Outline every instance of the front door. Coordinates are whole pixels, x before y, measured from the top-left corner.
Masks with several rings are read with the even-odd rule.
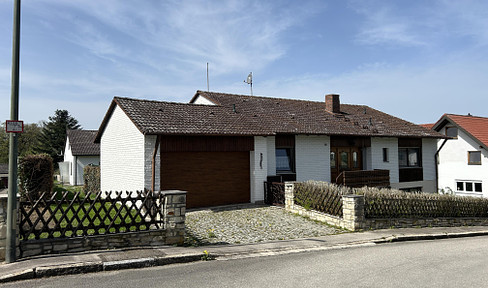
[[[331,183],[336,183],[336,180],[340,173],[344,171],[349,171],[362,170],[362,158],[361,151],[359,147],[331,147],[330,152],[331,178]]]

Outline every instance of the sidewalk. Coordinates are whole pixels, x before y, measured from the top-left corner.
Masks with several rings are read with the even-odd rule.
[[[237,245],[221,245],[194,247],[176,247],[172,246],[150,247],[135,249],[122,249],[98,251],[72,254],[63,254],[43,256],[22,259],[10,264],[0,263],[0,283],[28,279],[63,275],[145,267],[200,261],[204,250],[208,251],[210,256],[217,260],[224,260],[249,257],[294,253],[332,249],[341,249],[350,247],[367,246],[391,242],[479,236],[488,235],[488,227],[476,226],[460,227],[413,228],[397,229],[390,229],[340,234],[305,239],[265,242],[257,244]]]

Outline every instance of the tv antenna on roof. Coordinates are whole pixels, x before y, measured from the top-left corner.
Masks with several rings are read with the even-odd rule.
[[[244,80],[245,83],[250,84],[251,94],[251,96],[253,96],[252,83],[252,72],[250,72],[249,75],[248,75],[246,80]]]

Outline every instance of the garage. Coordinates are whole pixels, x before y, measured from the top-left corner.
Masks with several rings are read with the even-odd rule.
[[[163,190],[177,189],[187,191],[187,208],[192,208],[234,204],[250,202],[250,152],[249,139],[235,139],[240,137],[187,137],[179,139],[169,138],[162,142],[161,167],[161,186]],[[175,150],[187,150],[185,151],[173,151]],[[191,151],[193,150],[205,150],[203,151]],[[236,150],[247,150],[245,151],[234,151]]]

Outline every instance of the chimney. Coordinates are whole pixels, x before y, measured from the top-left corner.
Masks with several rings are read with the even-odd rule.
[[[333,113],[340,113],[340,101],[339,96],[341,95],[335,94],[329,94],[325,96],[325,98],[326,110]]]

